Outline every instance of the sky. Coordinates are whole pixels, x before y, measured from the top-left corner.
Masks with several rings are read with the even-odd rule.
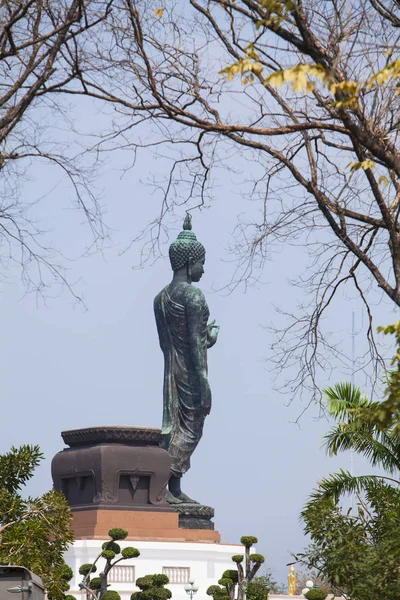
[[[70,208],[74,196],[70,185],[50,166],[35,164],[21,188],[22,198],[41,201],[31,209],[45,233],[45,239],[63,250],[70,280],[76,293],[84,297],[86,309],[76,303],[66,289],[52,288],[45,304],[36,294],[26,294],[16,267],[1,284],[2,317],[0,355],[2,394],[0,453],[24,443],[39,444],[46,457],[29,486],[29,495],[40,495],[51,487],[50,459],[64,447],[60,434],[62,430],[101,425],[161,426],[162,413],[163,359],[158,340],[153,313],[153,298],[172,278],[167,257],[140,269],[133,268],[139,261],[140,243],[125,251],[131,239],[151,220],[159,207],[160,197],[145,181],[153,174],[163,174],[164,161],[147,153],[139,157],[136,167],[121,175],[121,166],[127,157],[114,152],[98,174],[96,183],[111,234],[101,251],[79,258],[91,239],[83,216]],[[209,375],[214,404],[205,424],[203,437],[192,458],[192,467],[181,484],[186,493],[215,509],[215,526],[225,543],[237,543],[242,535],[258,536],[258,552],[263,552],[276,580],[285,583],[291,554],[302,550],[306,542],[298,516],[317,480],[340,468],[350,469],[350,455],[328,458],[321,448],[322,437],[330,425],[319,417],[318,407],[310,407],[297,423],[303,403],[288,404],[289,397],[277,392],[268,357],[273,339],[265,327],[276,320],[275,307],[295,307],[300,293],[289,285],[290,278],[306,266],[306,254],[300,248],[279,248],[265,267],[262,282],[245,290],[240,287],[229,294],[224,288],[232,275],[231,234],[239,214],[255,208],[244,200],[234,174],[219,170],[215,177],[215,199],[209,209],[193,212],[193,229],[207,250],[205,274],[198,286],[205,292],[211,315],[221,327],[217,345],[209,351]],[[353,302],[343,295],[330,313],[330,325],[343,339],[350,352]],[[80,102],[75,118],[95,125],[101,118],[90,103]],[[376,308],[382,324],[395,320],[388,304]],[[170,238],[175,239],[184,216],[184,208],[170,224]],[[344,374],[336,368],[329,379],[321,375],[321,386],[344,379]],[[354,472],[365,473],[369,467],[355,456]],[[356,327],[363,325],[356,305]],[[363,340],[357,337],[357,352],[363,349]]]

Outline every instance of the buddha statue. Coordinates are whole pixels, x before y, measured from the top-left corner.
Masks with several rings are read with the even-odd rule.
[[[289,596],[293,596],[295,594],[296,584],[298,580],[297,579],[294,573],[295,573],[295,569],[293,565],[290,568],[290,572],[288,575],[288,594]]]
[[[173,275],[172,281],[154,299],[154,309],[160,345],[164,358],[163,416],[161,446],[167,450],[172,459],[172,465],[167,494],[167,501],[172,504],[187,503],[197,503],[181,491],[181,479],[190,467],[190,459],[202,436],[205,418],[211,411],[211,393],[207,372],[207,350],[217,342],[219,328],[214,321],[208,324],[209,311],[203,291],[191,284],[199,281],[204,273],[205,250],[192,230],[191,217],[187,214],[183,226],[183,230],[169,248],[169,254]]]

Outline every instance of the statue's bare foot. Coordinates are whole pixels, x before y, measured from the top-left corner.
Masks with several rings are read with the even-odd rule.
[[[179,492],[181,493],[175,498],[177,498],[179,499],[181,503],[196,504],[200,504],[199,502],[192,499],[184,493],[183,492]]]
[[[184,500],[180,500],[177,496],[176,498],[168,489],[167,491],[166,498],[166,502],[170,504],[182,504]]]

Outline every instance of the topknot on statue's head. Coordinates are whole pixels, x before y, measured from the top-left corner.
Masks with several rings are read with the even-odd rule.
[[[170,246],[169,251],[169,255],[172,269],[174,272],[179,270],[187,265],[190,258],[193,264],[205,257],[205,248],[197,239],[196,235],[192,230],[191,215],[187,212],[183,225],[183,229],[179,234],[177,238]]]

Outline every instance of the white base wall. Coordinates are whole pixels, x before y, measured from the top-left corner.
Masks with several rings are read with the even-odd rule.
[[[147,542],[123,541],[118,543],[121,547],[134,546],[140,551],[140,558],[122,561],[118,566],[127,567],[134,567],[134,576],[132,569],[126,569],[118,573],[120,579],[126,575],[132,581],[122,582],[110,582],[110,589],[118,590],[122,600],[129,600],[131,593],[138,590],[132,580],[149,574],[162,573],[163,567],[190,568],[190,575],[199,587],[195,600],[205,600],[209,598],[206,594],[207,588],[211,585],[216,584],[225,570],[236,568],[231,559],[231,555],[244,553],[244,548],[240,545],[213,543],[170,542]],[[86,592],[82,592],[77,585],[83,580],[78,570],[82,564],[93,563],[100,552],[103,543],[110,540],[76,540],[66,553],[65,560],[74,572],[74,578],[70,583],[71,589],[68,593],[72,594],[79,600],[86,600]],[[171,583],[167,586],[172,592],[173,600],[189,600],[184,588],[184,583]],[[97,565],[97,574],[101,572],[104,559],[100,559]]]

